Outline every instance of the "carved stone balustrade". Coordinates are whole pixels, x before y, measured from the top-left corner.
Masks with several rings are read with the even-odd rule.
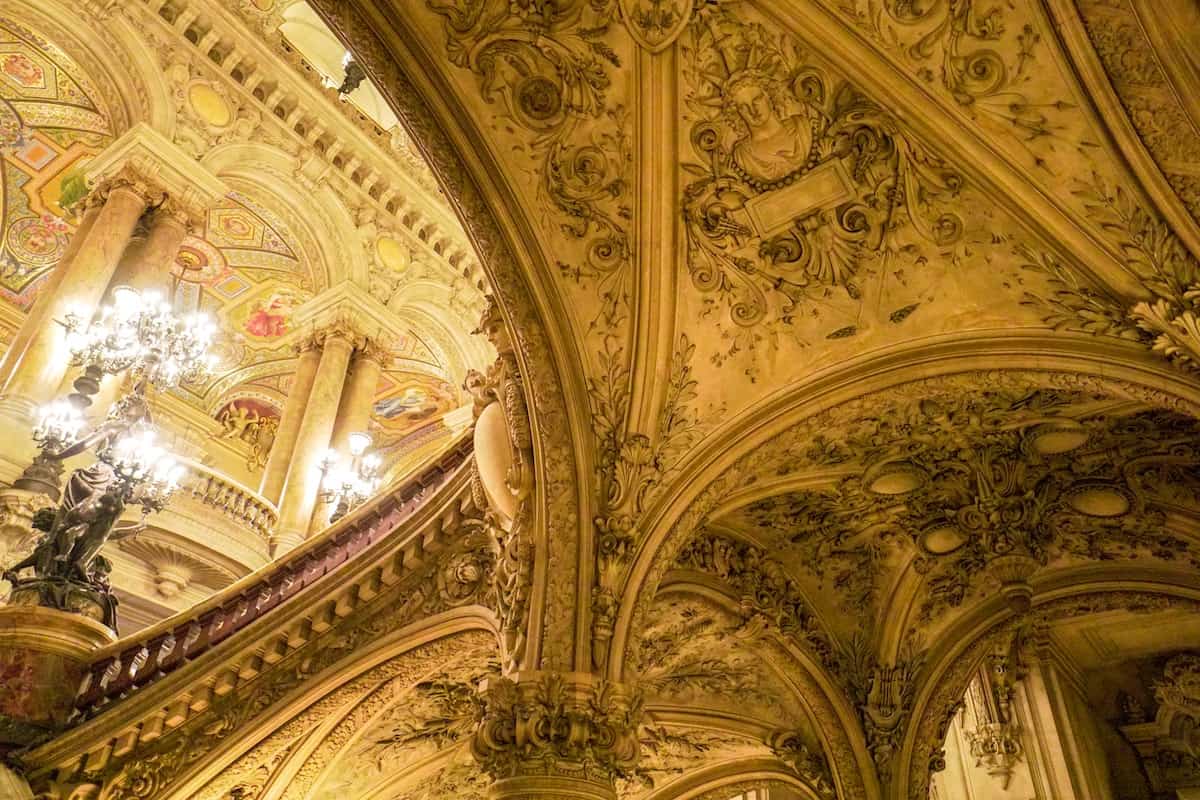
[[[181,463],[186,465],[188,472],[180,491],[179,499],[186,497],[215,509],[225,516],[250,529],[265,541],[273,530],[278,520],[278,511],[274,504],[256,492],[191,460],[181,459]]]

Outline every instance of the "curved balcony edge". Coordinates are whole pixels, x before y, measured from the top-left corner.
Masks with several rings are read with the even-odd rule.
[[[161,678],[247,627],[289,598],[350,562],[368,547],[391,533],[424,504],[432,489],[441,488],[467,462],[474,450],[469,430],[447,449],[430,460],[410,478],[401,482],[277,560],[248,575],[198,605],[98,651],[84,677],[75,701],[76,712],[87,718],[113,700]]]

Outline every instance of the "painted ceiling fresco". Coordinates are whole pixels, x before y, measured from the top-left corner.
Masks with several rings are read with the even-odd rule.
[[[222,332],[215,347],[219,370],[207,384],[181,389],[178,394],[213,417],[219,426],[214,435],[243,451],[248,471],[255,472],[265,464],[294,371],[293,337],[296,311],[328,282],[308,255],[298,231],[276,211],[277,201],[237,189],[210,210],[201,230],[186,238],[171,270],[173,299],[177,308],[205,310],[219,321]],[[63,254],[77,221],[70,207],[86,190],[80,167],[115,138],[96,87],[81,68],[56,45],[20,25],[0,18],[0,228],[0,297],[23,312],[35,301],[41,282]],[[440,417],[458,405],[458,391],[438,377],[446,368],[429,344],[413,331],[394,342],[377,391],[372,432],[386,460],[444,431]],[[377,243],[378,264],[392,272],[402,274],[411,258],[395,240],[382,236]],[[225,111],[192,92],[187,100],[200,111]]]
[[[106,111],[102,108],[98,90],[83,72],[62,50],[37,34],[9,20],[0,17],[0,182],[0,297],[24,310],[32,304],[41,282],[64,251],[75,226],[75,217],[63,207],[78,197],[83,185],[78,169],[113,138]]]

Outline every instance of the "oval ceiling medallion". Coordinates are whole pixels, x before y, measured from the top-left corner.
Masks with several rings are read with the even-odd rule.
[[[927,552],[933,555],[946,555],[956,550],[966,542],[967,538],[958,526],[948,521],[934,523],[922,531],[920,542],[922,548]]]
[[[928,479],[924,470],[908,462],[901,461],[878,464],[868,469],[864,475],[863,484],[870,491],[876,494],[893,496],[909,493],[925,485]]]
[[[231,110],[226,100],[214,89],[206,84],[199,83],[193,85],[188,92],[188,100],[195,113],[205,122],[215,127],[223,127],[229,124],[232,118]]]
[[[1083,446],[1088,440],[1089,434],[1086,428],[1076,420],[1063,419],[1037,425],[1030,429],[1026,436],[1027,445],[1033,452],[1043,455],[1055,455],[1065,453]]]
[[[1067,490],[1065,499],[1069,506],[1080,513],[1094,517],[1108,518],[1120,516],[1128,512],[1132,506],[1132,498],[1127,490],[1111,484],[1099,482],[1079,483]]]
[[[377,240],[376,247],[379,258],[383,265],[391,270],[399,272],[406,268],[408,263],[408,252],[404,245],[394,239],[387,237],[382,237]]]

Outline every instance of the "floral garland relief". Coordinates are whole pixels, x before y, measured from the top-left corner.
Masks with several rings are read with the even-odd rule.
[[[618,53],[606,40],[620,12],[616,0],[571,0],[555,3],[496,0],[427,0],[427,6],[444,18],[448,56],[453,64],[470,70],[477,76],[483,100],[500,107],[493,124],[508,138],[520,131],[509,151],[532,185],[548,232],[584,245],[577,259],[563,254],[556,264],[562,275],[577,285],[595,288],[601,306],[589,329],[613,330],[628,317],[631,241],[628,226],[632,216],[629,173],[632,162],[629,115],[623,105],[610,102],[611,70],[623,64]]]
[[[799,43],[719,6],[699,9],[681,43],[691,161],[684,163],[683,209],[688,271],[694,286],[704,295],[702,316],[716,318],[725,349],[712,358],[716,366],[786,330],[806,347],[810,321],[827,341],[857,336],[865,316],[881,313],[892,324],[901,324],[921,303],[884,306],[932,256],[954,263],[962,256],[964,222],[952,207],[964,183],[960,174],[903,132],[886,111],[822,65]],[[747,369],[751,381],[757,378],[757,367]]]

